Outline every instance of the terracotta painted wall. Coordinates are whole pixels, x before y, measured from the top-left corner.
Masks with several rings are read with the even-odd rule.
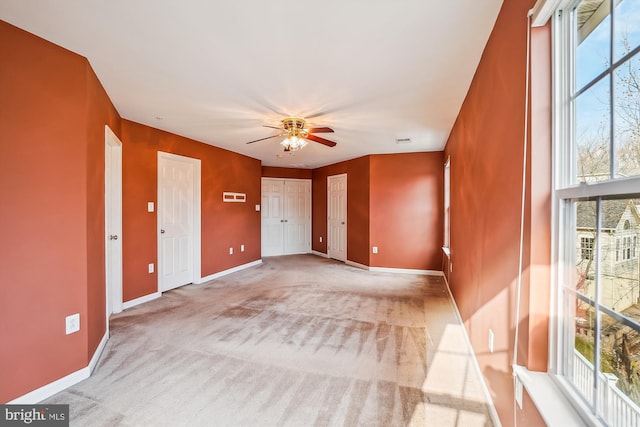
[[[0,375],[0,402],[7,402],[86,366],[105,330],[104,277],[104,226],[103,221],[104,123],[112,123],[117,130],[119,118],[84,58],[0,21],[0,135],[0,190],[3,200],[0,206],[0,254]],[[70,335],[65,335],[65,316],[80,312],[82,330]]]
[[[397,268],[441,270],[442,264],[443,153],[415,153],[367,156],[327,166],[313,170],[313,207],[312,250],[327,254],[327,176],[347,173],[347,260],[368,266]],[[373,245],[379,246],[379,252],[376,256],[370,252]]]
[[[260,259],[260,212],[255,212],[255,205],[260,204],[261,166],[260,161],[235,153],[129,121],[123,119],[121,137],[123,148],[123,288],[124,301],[128,301],[157,291],[157,275],[147,273],[148,263],[157,263],[156,213],[147,213],[147,202],[157,202],[157,152],[162,151],[194,158],[201,159],[201,181],[202,273],[203,277]],[[222,203],[222,191],[242,192],[247,194],[247,203]],[[245,244],[245,253],[240,252],[240,244]],[[234,247],[234,254],[229,256],[229,247]]]
[[[369,171],[369,156],[359,158],[327,166],[313,170],[312,193],[312,250],[327,254],[327,176],[347,173],[347,259],[360,264],[369,265],[369,182],[370,178]],[[323,241],[319,242],[321,236]]]
[[[310,169],[300,169],[292,168],[274,167],[262,166],[262,177],[275,178],[302,179],[312,179],[313,175],[313,171]]]
[[[443,184],[444,158],[442,152],[391,154],[370,156],[370,246],[378,246],[378,254],[370,253],[370,266],[442,271],[443,254],[441,249],[443,232]]]
[[[531,170],[532,180],[544,183],[534,188],[534,205],[528,197],[525,236],[525,282],[521,319],[515,319],[515,302],[518,262],[525,95],[526,14],[536,1],[505,1],[446,146],[445,154],[451,156],[451,245],[453,270],[449,276],[451,287],[485,378],[504,427],[513,425],[513,391],[511,366],[514,349],[514,330],[516,322],[521,323],[520,362],[537,369],[546,369],[546,333],[540,327],[548,321],[548,275],[538,274],[534,286],[528,286],[531,259],[548,268],[549,205],[544,202],[549,192],[550,161],[548,147],[545,158],[544,149],[537,153],[536,168]],[[542,84],[536,86],[537,104],[532,109],[538,115],[549,116],[549,106],[543,99],[550,99],[550,88]],[[543,425],[534,405],[527,405],[515,415],[520,420],[529,420],[525,425]],[[537,125],[536,137],[533,142],[536,146],[549,144],[550,124],[542,120]],[[550,50],[547,37],[547,46],[537,46],[537,55],[547,58],[532,65],[548,73]],[[487,345],[489,328],[495,333],[495,352],[490,354]],[[536,326],[528,323],[535,313]],[[538,296],[536,289],[542,290],[542,298],[528,298]],[[532,244],[531,231],[536,234],[536,243]],[[531,193],[530,181],[526,192]]]

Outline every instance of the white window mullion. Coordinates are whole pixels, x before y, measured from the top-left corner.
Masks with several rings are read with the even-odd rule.
[[[602,222],[602,200],[599,196],[596,201],[596,222],[595,269],[595,292],[594,317],[595,321],[594,332],[594,353],[593,392],[592,400],[593,404],[592,411],[594,415],[597,415],[597,408],[599,408],[599,381],[601,361],[601,342],[600,338],[601,322],[600,310],[601,294],[601,278],[602,270],[601,266],[602,242],[601,234]]]

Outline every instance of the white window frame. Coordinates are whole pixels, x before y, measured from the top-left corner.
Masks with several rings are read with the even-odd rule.
[[[444,215],[443,250],[448,257],[450,253],[450,243],[451,235],[450,237],[451,223],[450,225],[451,218],[450,214],[451,186],[450,175],[451,159],[452,158],[448,157],[444,165],[444,180],[443,184],[444,190],[444,206],[443,204],[444,211]]]
[[[574,266],[575,236],[576,225],[570,202],[580,200],[596,200],[599,196],[637,195],[640,187],[640,177],[621,178],[584,184],[573,184],[575,173],[574,155],[572,146],[574,109],[569,97],[575,74],[574,34],[570,11],[579,4],[580,0],[550,0],[545,3],[554,3],[555,9],[552,18],[552,53],[553,127],[553,147],[552,170],[553,187],[552,210],[552,290],[550,317],[549,346],[549,372],[560,386],[575,408],[589,425],[602,425],[602,420],[595,415],[576,390],[565,377],[567,366],[565,362],[565,349],[573,350],[573,336],[565,336],[564,299],[563,283],[570,283]],[[594,247],[594,257],[599,251]],[[602,239],[598,239],[597,247]],[[597,357],[595,363],[599,363]]]

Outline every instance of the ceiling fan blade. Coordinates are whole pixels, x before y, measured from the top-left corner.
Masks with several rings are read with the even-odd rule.
[[[331,128],[327,127],[317,127],[315,128],[310,128],[306,130],[310,133],[332,133],[335,131]]]
[[[305,138],[312,141],[317,142],[330,147],[333,147],[337,145],[337,143],[320,137],[310,134]]]
[[[250,144],[264,140],[273,138],[283,136],[280,134],[276,135],[274,135],[267,137],[251,141],[250,141],[245,144]]]

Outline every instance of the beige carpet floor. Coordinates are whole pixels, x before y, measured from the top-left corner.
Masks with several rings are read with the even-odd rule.
[[[478,373],[472,359],[445,284],[441,277],[370,272],[311,255],[265,258],[263,264],[201,285],[190,285],[165,293],[161,298],[114,315],[110,321],[111,336],[93,375],[88,379],[48,399],[48,403],[70,403],[71,426],[492,426]]]

